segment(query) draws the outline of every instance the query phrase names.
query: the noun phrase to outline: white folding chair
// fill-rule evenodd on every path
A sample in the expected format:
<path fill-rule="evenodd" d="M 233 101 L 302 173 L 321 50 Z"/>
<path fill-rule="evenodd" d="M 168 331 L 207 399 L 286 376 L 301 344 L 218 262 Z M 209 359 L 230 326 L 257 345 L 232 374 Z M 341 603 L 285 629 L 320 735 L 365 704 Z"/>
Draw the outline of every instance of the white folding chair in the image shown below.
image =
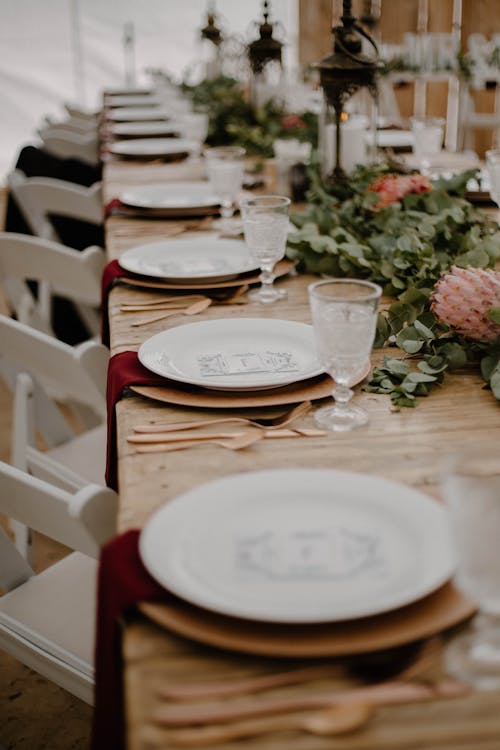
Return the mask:
<path fill-rule="evenodd" d="M 63 132 L 59 129 L 46 128 L 39 132 L 45 150 L 55 156 L 65 159 L 73 158 L 94 166 L 98 165 L 100 160 L 99 151 L 99 141 L 97 133 L 78 133 L 67 129 Z"/>
<path fill-rule="evenodd" d="M 71 182 L 54 178 L 42 177 L 28 177 L 19 170 L 13 170 L 7 177 L 7 184 L 29 228 L 36 236 L 55 241 L 61 241 L 49 218 L 50 214 L 76 219 L 98 225 L 103 223 L 102 192 L 102 185 L 98 181 L 88 188 Z"/>
<path fill-rule="evenodd" d="M 100 320 L 98 309 L 100 302 L 100 287 L 102 274 L 106 261 L 104 253 L 100 247 L 92 246 L 80 252 L 51 241 L 17 233 L 0 233 L 0 282 L 6 294 L 8 303 L 19 321 L 54 336 L 51 324 L 51 295 L 56 294 L 71 300 L 75 305 L 91 336 L 95 336 L 99 332 Z M 38 297 L 34 296 L 26 281 L 38 281 Z"/>
<path fill-rule="evenodd" d="M 106 452 L 105 400 L 106 376 L 109 353 L 106 347 L 91 341 L 73 347 L 8 317 L 0 315 L 0 374 L 14 394 L 11 462 L 18 468 L 72 493 L 88 484 L 104 484 Z M 58 399 L 67 401 L 74 417 L 78 418 L 82 428 L 80 432 L 70 425 L 53 397 L 48 392 L 58 394 Z M 17 546 L 29 556 L 30 536 L 26 528 L 13 524 Z M 37 435 L 43 440 L 47 450 L 40 450 L 36 444 Z"/>
<path fill-rule="evenodd" d="M 112 490 L 90 485 L 74 493 L 67 492 L 0 461 L 0 512 L 5 514 L 76 550 L 40 573 L 36 575 L 4 531 L 0 528 L 0 584 L 7 593 L 0 597 L 0 648 L 32 669 L 89 704 L 93 702 L 94 667 L 93 662 L 96 607 L 97 558 L 100 546 L 116 533 L 117 496 Z"/>
<path fill-rule="evenodd" d="M 74 116 L 70 116 L 63 120 L 55 120 L 48 116 L 44 116 L 40 130 L 52 129 L 51 130 L 62 128 L 65 132 L 66 130 L 84 135 L 97 134 L 98 128 L 98 124 L 97 120 Z"/>

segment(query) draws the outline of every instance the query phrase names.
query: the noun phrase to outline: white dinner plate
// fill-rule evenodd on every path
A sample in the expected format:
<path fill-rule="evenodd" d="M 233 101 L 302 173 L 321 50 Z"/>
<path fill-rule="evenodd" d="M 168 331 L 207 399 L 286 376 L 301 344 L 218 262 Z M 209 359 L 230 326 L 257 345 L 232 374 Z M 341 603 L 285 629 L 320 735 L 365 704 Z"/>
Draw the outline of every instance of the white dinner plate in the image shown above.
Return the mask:
<path fill-rule="evenodd" d="M 452 576 L 455 564 L 450 541 L 447 508 L 412 488 L 376 476 L 331 470 L 301 469 L 280 469 L 233 475 L 197 487 L 162 506 L 149 520 L 140 535 L 139 551 L 145 566 L 155 579 L 179 597 L 204 608 L 228 615 L 269 622 L 304 623 L 338 621 L 375 615 L 410 604 L 437 589 Z"/>
<path fill-rule="evenodd" d="M 120 195 L 120 200 L 123 204 L 137 208 L 174 210 L 176 211 L 202 209 L 219 206 L 219 201 L 208 182 L 177 182 L 143 185 L 129 188 Z"/>
<path fill-rule="evenodd" d="M 161 99 L 150 94 L 148 95 L 110 95 L 106 103 L 111 107 L 142 107 L 157 106 L 161 105 Z"/>
<path fill-rule="evenodd" d="M 123 96 L 150 95 L 153 93 L 152 90 L 144 86 L 125 86 L 127 87 L 120 86 L 122 87 L 116 87 L 106 88 L 105 92 L 104 92 L 106 96 Z"/>
<path fill-rule="evenodd" d="M 119 136 L 159 136 L 179 134 L 183 128 L 181 123 L 168 120 L 146 121 L 116 123 L 109 128 L 112 135 Z"/>
<path fill-rule="evenodd" d="M 193 238 L 175 238 L 162 240 L 137 246 L 129 249 L 119 259 L 120 266 L 126 270 L 136 274 L 159 278 L 174 282 L 184 282 L 189 281 L 203 282 L 228 280 L 258 268 L 244 241 L 233 239 L 223 239 L 211 236 Z"/>
<path fill-rule="evenodd" d="M 157 106 L 150 106 L 148 107 L 122 107 L 110 110 L 107 114 L 107 118 L 114 121 L 147 121 L 169 119 L 169 112 L 161 107 Z"/>
<path fill-rule="evenodd" d="M 141 157 L 149 157 L 172 156 L 183 154 L 187 154 L 196 147 L 196 143 L 189 140 L 178 138 L 146 138 L 133 140 L 117 141 L 109 145 L 109 149 L 111 153 L 122 156 Z"/>
<path fill-rule="evenodd" d="M 138 353 L 139 360 L 148 369 L 170 379 L 207 388 L 242 391 L 275 388 L 317 376 L 325 371 L 317 360 L 312 326 L 291 321 L 262 318 L 235 318 L 203 321 L 178 326 L 154 335 L 142 344 Z"/>

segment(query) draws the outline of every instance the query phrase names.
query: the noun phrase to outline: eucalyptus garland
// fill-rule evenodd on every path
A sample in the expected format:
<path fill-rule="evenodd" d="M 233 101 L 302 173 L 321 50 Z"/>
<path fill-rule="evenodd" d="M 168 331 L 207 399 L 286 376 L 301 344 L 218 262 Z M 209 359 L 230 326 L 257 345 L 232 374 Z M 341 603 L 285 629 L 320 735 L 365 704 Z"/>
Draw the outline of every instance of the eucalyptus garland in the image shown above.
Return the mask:
<path fill-rule="evenodd" d="M 442 382 L 445 372 L 476 365 L 496 396 L 500 400 L 500 341 L 477 342 L 462 336 L 451 326 L 440 321 L 431 310 L 430 298 L 436 283 L 452 266 L 462 267 L 491 268 L 500 257 L 500 231 L 498 225 L 464 198 L 467 182 L 477 174 L 475 169 L 447 179 L 441 178 L 427 184 L 420 175 L 410 187 L 418 191 L 405 194 L 398 200 L 390 200 L 391 176 L 399 170 L 393 163 L 368 168 L 359 166 L 349 180 L 335 185 L 327 185 L 322 181 L 316 168 L 311 169 L 311 185 L 306 212 L 291 217 L 298 230 L 289 235 L 287 256 L 298 262 L 298 270 L 337 277 L 353 277 L 371 280 L 381 285 L 385 294 L 396 299 L 388 308 L 379 314 L 375 347 L 392 346 L 403 352 L 403 358 L 386 357 L 383 366 L 375 369 L 365 390 L 389 394 L 395 407 L 416 406 L 418 396 L 427 396 L 435 384 Z M 500 324 L 500 310 L 494 308 L 488 314 Z"/>

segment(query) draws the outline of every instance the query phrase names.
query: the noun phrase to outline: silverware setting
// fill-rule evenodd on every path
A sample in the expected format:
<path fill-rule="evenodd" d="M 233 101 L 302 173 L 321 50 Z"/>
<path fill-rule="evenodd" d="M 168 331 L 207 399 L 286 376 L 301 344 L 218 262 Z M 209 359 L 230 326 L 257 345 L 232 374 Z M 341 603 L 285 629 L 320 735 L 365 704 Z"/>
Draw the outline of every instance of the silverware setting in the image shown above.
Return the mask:
<path fill-rule="evenodd" d="M 373 707 L 461 697 L 469 691 L 468 687 L 454 679 L 446 678 L 434 682 L 390 680 L 379 684 L 322 692 L 291 696 L 287 698 L 270 698 L 266 701 L 256 701 L 252 699 L 230 703 L 163 704 L 157 707 L 152 718 L 155 724 L 170 728 L 193 727 L 197 725 L 211 725 L 212 729 L 224 730 L 224 736 L 219 735 L 217 741 L 232 739 L 231 730 L 237 732 L 241 721 L 245 727 L 245 736 L 250 736 L 249 732 L 253 725 L 253 734 L 260 734 L 262 728 L 258 720 L 269 717 L 278 718 L 283 722 L 279 728 L 296 728 L 296 724 L 288 727 L 285 723 L 287 714 L 292 714 L 288 718 L 294 721 L 294 714 L 306 711 L 315 712 L 349 707 L 355 705 L 361 705 Z M 370 717 L 371 713 L 364 712 L 365 719 L 351 727 L 351 731 Z M 203 727 L 199 732 L 204 732 L 208 727 Z"/>
<path fill-rule="evenodd" d="M 187 436 L 186 431 L 174 432 L 175 431 L 147 434 L 135 434 L 128 437 L 127 442 L 135 444 L 170 443 L 179 442 L 192 441 L 211 441 L 215 439 L 231 439 L 248 435 L 254 434 L 254 430 L 249 430 L 242 432 L 219 432 L 209 433 L 189 431 Z M 323 437 L 327 435 L 327 431 L 315 428 L 296 428 L 294 429 L 281 429 L 267 430 L 256 433 L 260 438 L 271 439 L 303 437 Z"/>
<path fill-rule="evenodd" d="M 205 298 L 196 301 L 187 307 L 176 310 L 171 310 L 165 313 L 130 323 L 132 327 L 138 327 L 150 324 L 176 315 L 193 316 L 198 314 L 205 310 L 212 304 L 212 300 L 209 298 Z"/>
<path fill-rule="evenodd" d="M 310 401 L 305 401 L 295 406 L 291 409 L 280 415 L 275 417 L 261 418 L 256 418 L 236 417 L 232 416 L 201 420 L 196 420 L 173 422 L 169 423 L 143 424 L 135 425 L 133 428 L 135 433 L 145 433 L 150 434 L 159 432 L 162 433 L 175 432 L 200 428 L 211 425 L 235 423 L 244 424 L 267 430 L 272 430 L 284 427 L 310 411 L 312 405 Z"/>

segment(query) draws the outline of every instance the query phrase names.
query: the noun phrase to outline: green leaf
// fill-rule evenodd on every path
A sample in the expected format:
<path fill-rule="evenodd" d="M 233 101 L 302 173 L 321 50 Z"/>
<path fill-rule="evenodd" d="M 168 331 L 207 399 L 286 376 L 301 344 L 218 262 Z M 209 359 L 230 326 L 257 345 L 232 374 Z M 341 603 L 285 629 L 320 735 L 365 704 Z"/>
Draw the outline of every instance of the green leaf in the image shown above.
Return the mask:
<path fill-rule="evenodd" d="M 496 323 L 500 325 L 500 307 L 493 307 L 489 309 L 487 313 L 488 317 Z"/>
<path fill-rule="evenodd" d="M 435 337 L 433 331 L 417 319 L 413 324 L 415 329 L 422 337 L 428 341 L 432 341 Z"/>
<path fill-rule="evenodd" d="M 491 375 L 489 381 L 490 386 L 494 395 L 496 399 L 500 400 L 500 361 L 496 366 Z"/>
<path fill-rule="evenodd" d="M 417 331 L 414 328 L 410 327 L 403 330 L 396 336 L 396 345 L 409 354 L 415 354 L 421 350 L 424 345 L 424 340 L 419 335 Z"/>
<path fill-rule="evenodd" d="M 456 342 L 449 342 L 440 347 L 439 352 L 446 357 L 450 370 L 456 370 L 464 367 L 467 362 L 467 355 L 462 345 Z"/>

